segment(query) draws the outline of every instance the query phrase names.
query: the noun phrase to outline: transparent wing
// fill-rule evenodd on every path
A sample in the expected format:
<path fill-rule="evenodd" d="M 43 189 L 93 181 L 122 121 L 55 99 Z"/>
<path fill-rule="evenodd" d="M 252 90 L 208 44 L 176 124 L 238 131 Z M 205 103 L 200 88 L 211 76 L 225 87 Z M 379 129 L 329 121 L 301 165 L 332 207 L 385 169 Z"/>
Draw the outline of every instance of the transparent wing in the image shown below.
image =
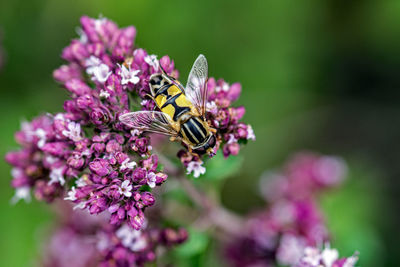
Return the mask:
<path fill-rule="evenodd" d="M 169 116 L 163 112 L 155 111 L 138 111 L 136 112 L 132 112 L 124 114 L 119 117 L 119 120 L 126 125 L 132 128 L 138 129 L 138 130 L 156 133 L 162 134 L 170 136 L 177 136 L 178 134 L 170 124 L 169 121 L 171 120 Z"/>
<path fill-rule="evenodd" d="M 202 116 L 204 116 L 206 110 L 207 94 L 207 86 L 206 86 L 208 75 L 208 66 L 207 61 L 204 55 L 200 54 L 197 59 L 196 59 L 190 72 L 185 90 L 185 93 L 188 98 L 194 105 Z"/>

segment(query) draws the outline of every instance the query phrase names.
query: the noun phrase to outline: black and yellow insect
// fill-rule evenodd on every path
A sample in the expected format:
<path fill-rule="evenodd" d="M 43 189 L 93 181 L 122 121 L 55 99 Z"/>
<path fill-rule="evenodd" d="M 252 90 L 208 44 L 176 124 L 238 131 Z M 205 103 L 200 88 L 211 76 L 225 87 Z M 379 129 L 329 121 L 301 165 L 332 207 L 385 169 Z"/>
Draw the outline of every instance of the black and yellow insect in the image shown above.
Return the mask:
<path fill-rule="evenodd" d="M 208 68 L 206 58 L 201 54 L 196 60 L 189 75 L 187 86 L 184 88 L 179 81 L 168 75 L 164 72 L 153 74 L 150 78 L 149 84 L 151 93 L 151 97 L 155 102 L 160 111 L 143 111 L 127 113 L 120 116 L 120 121 L 129 126 L 140 130 L 165 134 L 171 136 L 171 140 L 178 140 L 184 142 L 193 151 L 200 154 L 206 153 L 211 154 L 216 143 L 215 130 L 210 127 L 207 122 L 205 117 L 207 97 L 207 76 Z"/>

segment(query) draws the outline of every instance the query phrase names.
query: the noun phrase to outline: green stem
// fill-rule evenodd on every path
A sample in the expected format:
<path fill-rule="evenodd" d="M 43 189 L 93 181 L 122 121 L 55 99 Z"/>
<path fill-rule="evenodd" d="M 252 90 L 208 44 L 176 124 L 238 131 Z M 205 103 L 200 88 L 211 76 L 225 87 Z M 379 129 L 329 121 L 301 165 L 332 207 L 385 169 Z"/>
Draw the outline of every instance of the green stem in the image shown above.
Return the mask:
<path fill-rule="evenodd" d="M 231 211 L 228 210 L 217 202 L 212 200 L 209 196 L 195 186 L 186 176 L 182 171 L 182 169 L 177 168 L 169 159 L 160 153 L 157 153 L 160 161 L 164 166 L 167 174 L 174 175 L 193 202 L 202 209 L 204 219 L 207 219 L 209 223 L 215 226 L 219 229 L 230 235 L 236 235 L 240 232 L 243 227 L 243 221 L 241 217 Z"/>

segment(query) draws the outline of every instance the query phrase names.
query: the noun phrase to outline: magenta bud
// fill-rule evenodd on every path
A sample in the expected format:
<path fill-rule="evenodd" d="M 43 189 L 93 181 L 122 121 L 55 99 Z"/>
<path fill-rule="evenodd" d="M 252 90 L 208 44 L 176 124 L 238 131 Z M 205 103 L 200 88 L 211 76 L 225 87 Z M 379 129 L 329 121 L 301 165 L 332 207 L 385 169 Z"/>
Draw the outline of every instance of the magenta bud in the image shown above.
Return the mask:
<path fill-rule="evenodd" d="M 108 175 L 110 171 L 109 170 L 110 167 L 108 162 L 105 159 L 97 158 L 96 159 L 89 163 L 89 169 L 94 173 L 100 176 L 104 176 Z"/>
<path fill-rule="evenodd" d="M 226 97 L 232 102 L 237 100 L 239 97 L 241 93 L 241 84 L 239 83 L 235 83 L 231 85 L 228 92 L 227 93 Z"/>
<path fill-rule="evenodd" d="M 149 192 L 143 192 L 142 194 L 141 192 L 141 197 L 142 201 L 145 206 L 151 206 L 155 203 L 155 199 L 153 195 Z"/>
<path fill-rule="evenodd" d="M 68 146 L 66 143 L 62 142 L 54 142 L 50 143 L 46 143 L 42 148 L 43 151 L 48 153 L 54 156 L 60 156 L 67 152 L 68 148 Z"/>
<path fill-rule="evenodd" d="M 66 89 L 72 93 L 78 96 L 84 95 L 86 94 L 90 94 L 91 90 L 92 89 L 88 86 L 82 81 L 78 79 L 72 79 L 68 81 L 65 84 Z"/>

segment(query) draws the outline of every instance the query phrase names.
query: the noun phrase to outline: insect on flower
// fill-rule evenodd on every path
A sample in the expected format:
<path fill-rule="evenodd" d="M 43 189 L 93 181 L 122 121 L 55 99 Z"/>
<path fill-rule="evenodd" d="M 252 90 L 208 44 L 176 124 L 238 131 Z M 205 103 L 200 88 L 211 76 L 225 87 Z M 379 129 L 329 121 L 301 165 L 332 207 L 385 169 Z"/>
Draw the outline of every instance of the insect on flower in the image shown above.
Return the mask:
<path fill-rule="evenodd" d="M 199 55 L 195 61 L 189 75 L 188 79 L 187 86 L 183 87 L 181 83 L 174 78 L 170 76 L 161 68 L 163 72 L 154 74 L 150 77 L 149 84 L 151 92 L 151 97 L 157 106 L 162 111 L 142 111 L 132 112 L 124 114 L 119 117 L 120 121 L 130 127 L 144 131 L 158 133 L 170 136 L 171 141 L 181 141 L 187 145 L 191 153 L 214 155 L 213 148 L 216 144 L 215 129 L 211 128 L 206 120 L 206 113 L 208 68 L 207 61 L 204 55 Z"/>

